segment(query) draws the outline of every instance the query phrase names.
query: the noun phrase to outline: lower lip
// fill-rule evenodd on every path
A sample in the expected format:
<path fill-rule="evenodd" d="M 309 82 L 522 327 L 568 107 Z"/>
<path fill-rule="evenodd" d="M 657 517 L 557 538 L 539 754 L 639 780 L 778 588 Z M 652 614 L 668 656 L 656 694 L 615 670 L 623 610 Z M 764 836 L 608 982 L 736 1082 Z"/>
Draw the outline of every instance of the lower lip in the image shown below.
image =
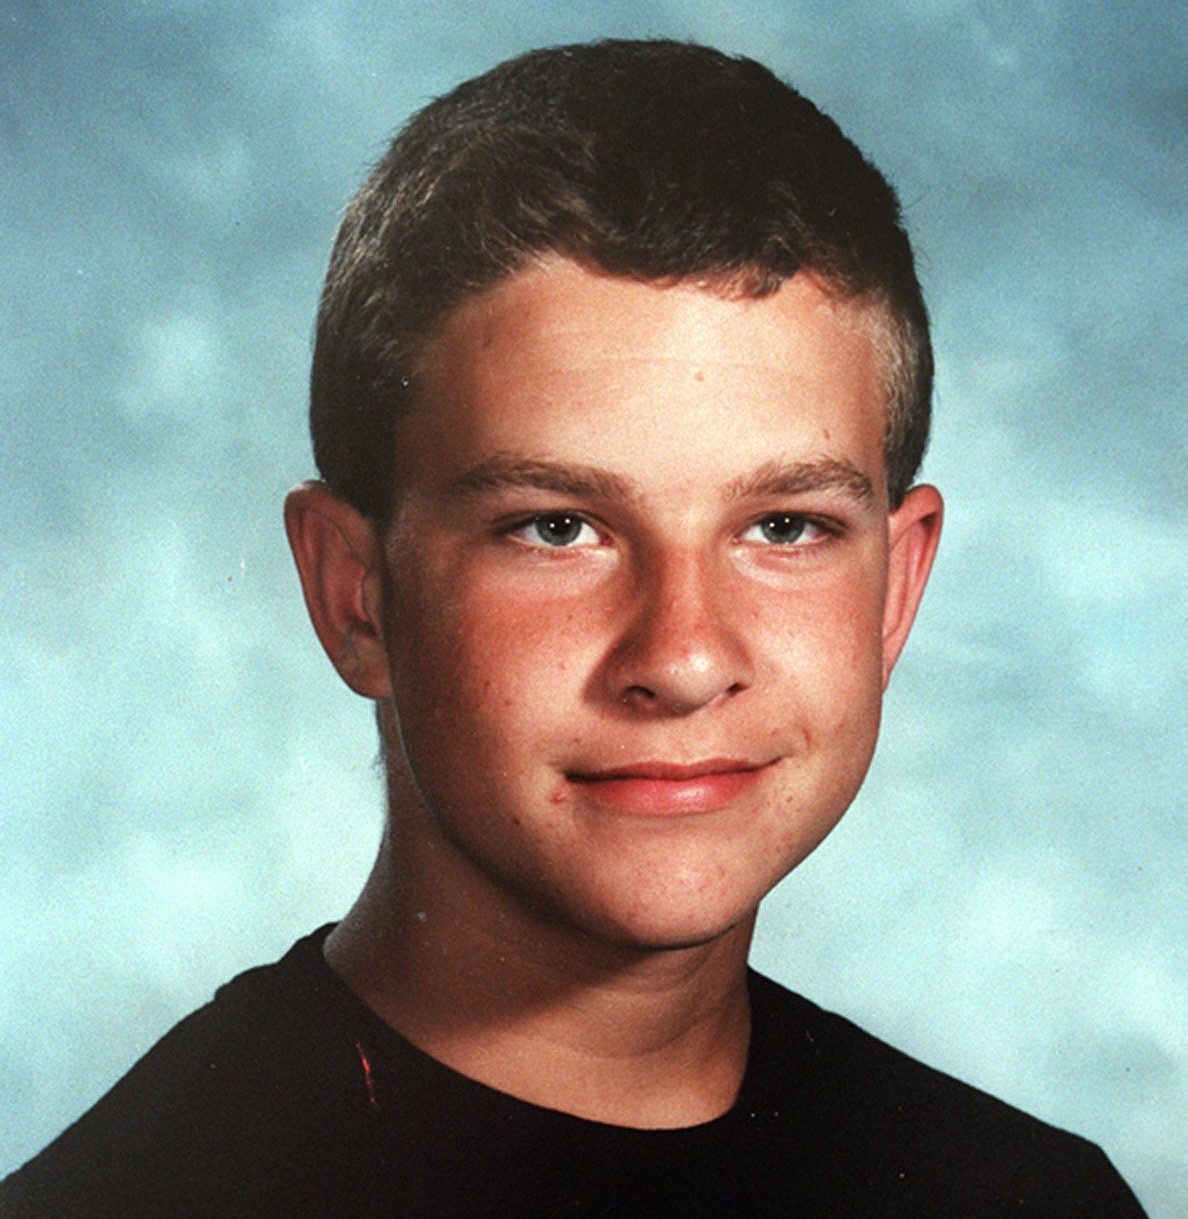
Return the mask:
<path fill-rule="evenodd" d="M 576 787 L 600 803 L 634 815 L 659 817 L 712 812 L 722 809 L 759 781 L 767 767 L 753 769 L 713 773 L 682 779 L 637 778 L 633 777 L 573 780 Z"/>

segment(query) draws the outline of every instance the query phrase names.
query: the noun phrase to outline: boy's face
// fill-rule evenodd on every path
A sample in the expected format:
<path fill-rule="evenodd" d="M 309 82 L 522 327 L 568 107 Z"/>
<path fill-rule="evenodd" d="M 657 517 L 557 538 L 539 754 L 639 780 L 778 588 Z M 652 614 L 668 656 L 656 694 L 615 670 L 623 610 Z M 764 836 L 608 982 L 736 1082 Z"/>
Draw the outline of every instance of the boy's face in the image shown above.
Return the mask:
<path fill-rule="evenodd" d="M 867 318 L 801 275 L 766 300 L 734 300 L 694 287 L 661 287 L 599 276 L 554 259 L 467 302 L 427 351 L 418 411 L 397 423 L 398 510 L 383 540 L 385 677 L 419 798 L 396 799 L 396 835 L 433 843 L 434 892 L 477 892 L 614 942 L 656 946 L 704 942 L 747 920 L 763 895 L 831 830 L 859 788 L 875 745 L 882 690 L 919 598 L 939 523 L 939 499 L 925 487 L 888 515 L 883 461 L 884 391 Z"/>

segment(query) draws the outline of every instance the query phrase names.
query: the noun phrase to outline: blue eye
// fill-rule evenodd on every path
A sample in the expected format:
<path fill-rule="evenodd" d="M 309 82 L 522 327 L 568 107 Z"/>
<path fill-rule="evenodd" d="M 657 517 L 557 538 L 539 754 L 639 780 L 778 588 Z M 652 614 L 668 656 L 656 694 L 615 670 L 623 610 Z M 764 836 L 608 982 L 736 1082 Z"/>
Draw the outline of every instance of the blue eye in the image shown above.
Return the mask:
<path fill-rule="evenodd" d="M 599 540 L 597 534 L 587 521 L 575 514 L 562 512 L 535 515 L 528 521 L 511 531 L 510 535 L 530 545 L 547 547 L 556 549 L 573 547 L 577 545 L 596 545 Z"/>
<path fill-rule="evenodd" d="M 803 515 L 792 513 L 772 513 L 762 518 L 741 534 L 741 540 L 747 542 L 762 542 L 773 545 L 788 546 L 818 542 L 826 531 Z"/>

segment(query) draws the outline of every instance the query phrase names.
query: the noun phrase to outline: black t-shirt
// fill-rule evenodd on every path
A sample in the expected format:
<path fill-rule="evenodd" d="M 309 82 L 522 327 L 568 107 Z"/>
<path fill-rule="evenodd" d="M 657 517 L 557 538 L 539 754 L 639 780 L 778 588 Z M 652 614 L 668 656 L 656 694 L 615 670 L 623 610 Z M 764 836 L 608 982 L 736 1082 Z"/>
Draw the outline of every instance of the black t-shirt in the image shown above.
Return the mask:
<path fill-rule="evenodd" d="M 716 1217 L 1017 1217 L 1122 1219 L 1143 1213 L 1101 1151 L 927 1067 L 755 973 L 750 974 L 753 1028 L 747 1069 L 735 1107 L 715 1121 L 683 1130 L 641 1131 L 591 1122 L 522 1102 L 460 1075 L 415 1049 L 371 1012 L 327 966 L 320 952 L 325 929 L 298 942 L 279 963 L 243 973 L 162 1039 L 107 1095 L 44 1151 L 0 1186 L 0 1214 L 6 1217 L 183 1216 L 399 1216 L 447 1219 L 451 1216 Z"/>

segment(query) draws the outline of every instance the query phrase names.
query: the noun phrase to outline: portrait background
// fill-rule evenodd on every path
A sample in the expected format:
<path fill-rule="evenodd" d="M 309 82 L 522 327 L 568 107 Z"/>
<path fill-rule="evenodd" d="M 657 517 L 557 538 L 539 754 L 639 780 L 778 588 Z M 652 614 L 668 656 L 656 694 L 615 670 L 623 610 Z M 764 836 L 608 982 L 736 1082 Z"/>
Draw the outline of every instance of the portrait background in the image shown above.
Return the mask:
<path fill-rule="evenodd" d="M 924 475 L 945 491 L 949 513 L 936 574 L 888 699 L 883 739 L 868 784 L 841 828 L 767 901 L 754 954 L 759 967 L 928 1061 L 1103 1144 L 1156 1219 L 1188 1214 L 1183 1118 L 1188 1111 L 1188 835 L 1184 827 L 1184 343 L 1185 14 L 1171 0 L 852 3 L 803 0 L 539 3 L 188 2 L 0 6 L 0 362 L 4 403 L 0 555 L 8 604 L 0 629 L 0 1174 L 17 1166 L 88 1105 L 154 1040 L 236 970 L 278 956 L 300 933 L 341 914 L 366 875 L 380 829 L 381 791 L 370 708 L 339 684 L 309 629 L 279 523 L 283 492 L 313 471 L 303 415 L 313 314 L 337 215 L 394 128 L 412 110 L 461 79 L 528 47 L 611 35 L 688 37 L 763 60 L 831 114 L 898 186 L 917 249 L 940 361 L 935 432 Z"/>

